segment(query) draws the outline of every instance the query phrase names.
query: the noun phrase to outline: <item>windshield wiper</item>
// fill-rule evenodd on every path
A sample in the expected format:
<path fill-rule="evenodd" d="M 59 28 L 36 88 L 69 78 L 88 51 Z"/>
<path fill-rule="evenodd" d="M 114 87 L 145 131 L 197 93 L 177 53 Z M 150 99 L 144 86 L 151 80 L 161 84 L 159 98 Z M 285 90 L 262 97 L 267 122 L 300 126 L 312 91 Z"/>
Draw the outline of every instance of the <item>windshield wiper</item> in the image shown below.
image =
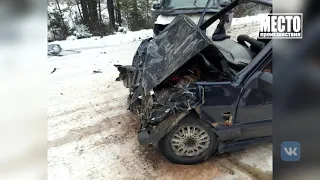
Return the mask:
<path fill-rule="evenodd" d="M 198 0 L 195 0 L 193 5 L 196 7 L 198 7 L 196 4 Z"/>
<path fill-rule="evenodd" d="M 211 3 L 211 0 L 207 0 L 207 3 L 205 7 L 199 20 L 198 25 L 199 26 L 203 23 L 204 19 L 204 17 L 208 8 L 210 3 Z"/>

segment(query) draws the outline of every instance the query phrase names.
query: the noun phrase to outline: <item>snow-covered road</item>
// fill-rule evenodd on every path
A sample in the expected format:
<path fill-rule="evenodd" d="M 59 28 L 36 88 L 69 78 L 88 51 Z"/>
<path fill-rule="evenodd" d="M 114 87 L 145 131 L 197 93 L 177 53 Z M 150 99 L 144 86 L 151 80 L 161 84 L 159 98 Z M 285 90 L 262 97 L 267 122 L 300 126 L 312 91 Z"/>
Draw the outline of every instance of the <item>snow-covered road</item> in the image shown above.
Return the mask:
<path fill-rule="evenodd" d="M 50 66 L 58 69 L 50 77 L 49 105 L 48 118 L 48 176 L 50 180 L 93 180 L 160 179 L 201 179 L 205 180 L 260 179 L 272 179 L 272 144 L 265 144 L 236 153 L 220 155 L 212 158 L 202 164 L 191 166 L 176 165 L 169 162 L 160 154 L 159 150 L 140 146 L 137 140 L 138 118 L 126 110 L 126 99 L 128 91 L 120 82 L 114 82 L 117 75 L 117 69 L 112 65 L 117 64 L 130 64 L 133 56 L 142 39 L 152 36 L 152 30 L 144 30 L 139 32 L 134 32 L 102 38 L 94 38 L 81 40 L 57 42 L 65 49 L 77 49 L 81 53 L 48 58 Z M 98 70 L 103 73 L 93 73 L 93 70 Z M 235 26 L 245 26 L 238 22 Z M 247 32 L 239 30 L 240 35 Z"/>

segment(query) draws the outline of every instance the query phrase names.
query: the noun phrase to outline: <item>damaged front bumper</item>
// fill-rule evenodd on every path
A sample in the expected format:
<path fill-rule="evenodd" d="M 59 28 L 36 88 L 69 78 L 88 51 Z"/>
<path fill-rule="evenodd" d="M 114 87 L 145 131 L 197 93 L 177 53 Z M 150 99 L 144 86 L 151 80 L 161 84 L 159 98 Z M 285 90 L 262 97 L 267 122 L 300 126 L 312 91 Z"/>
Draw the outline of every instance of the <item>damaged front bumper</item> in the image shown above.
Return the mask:
<path fill-rule="evenodd" d="M 141 145 L 146 145 L 151 144 L 156 146 L 161 138 L 165 136 L 177 123 L 192 111 L 204 104 L 204 91 L 203 87 L 196 84 L 189 84 L 187 85 L 180 85 L 170 90 L 164 90 L 165 92 L 156 93 L 152 96 L 149 96 L 150 100 L 146 103 L 141 103 L 141 110 L 139 115 L 141 124 L 140 130 L 138 134 L 138 139 Z"/>
<path fill-rule="evenodd" d="M 185 111 L 178 114 L 175 114 L 171 116 L 164 121 L 163 121 L 157 125 L 159 126 L 148 127 L 141 129 L 140 130 L 138 133 L 138 140 L 141 145 L 146 145 L 153 144 L 151 145 L 157 146 L 157 145 L 161 138 L 165 136 L 168 132 L 170 132 L 173 127 L 183 118 L 190 113 L 188 112 L 190 111 Z"/>
<path fill-rule="evenodd" d="M 131 67 L 126 67 L 118 66 L 121 75 L 116 79 L 119 81 L 123 81 L 125 87 L 130 89 L 128 100 L 128 109 L 138 115 L 140 122 L 140 129 L 138 133 L 138 140 L 141 145 L 147 145 L 151 144 L 157 146 L 159 140 L 167 134 L 178 122 L 192 111 L 204 104 L 204 88 L 196 83 L 178 84 L 174 88 L 145 92 L 140 92 L 138 86 L 139 86 L 134 75 L 137 74 L 137 70 Z M 140 95 L 135 99 L 136 94 Z"/>
<path fill-rule="evenodd" d="M 136 101 L 131 103 L 128 107 L 139 116 L 141 126 L 138 135 L 138 139 L 140 144 L 145 145 L 151 144 L 157 146 L 159 140 L 167 134 L 178 122 L 192 111 L 204 104 L 204 91 L 203 87 L 196 84 L 191 83 L 186 85 L 179 85 L 171 89 L 162 90 L 161 92 L 157 91 L 153 93 L 148 93 L 148 96 L 143 96 Z"/>

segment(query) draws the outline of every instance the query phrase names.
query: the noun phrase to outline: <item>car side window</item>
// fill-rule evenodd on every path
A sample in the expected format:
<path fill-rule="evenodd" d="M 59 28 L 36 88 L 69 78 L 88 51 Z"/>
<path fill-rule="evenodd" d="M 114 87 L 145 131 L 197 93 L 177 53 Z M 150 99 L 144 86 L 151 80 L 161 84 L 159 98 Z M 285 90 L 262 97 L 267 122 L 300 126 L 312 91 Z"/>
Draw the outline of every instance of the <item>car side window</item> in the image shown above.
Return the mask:
<path fill-rule="evenodd" d="M 265 67 L 261 70 L 264 72 L 268 72 L 272 74 L 272 61 L 270 62 L 264 66 Z"/>
<path fill-rule="evenodd" d="M 232 37 L 230 38 L 236 41 L 238 36 L 244 34 L 245 34 L 255 39 L 258 37 L 259 31 L 259 22 L 256 17 L 269 14 L 272 9 L 272 7 L 256 3 L 250 2 L 248 3 L 246 2 L 241 4 L 236 7 L 230 12 L 230 16 L 232 16 L 232 20 L 231 27 L 227 30 L 226 34 Z"/>
<path fill-rule="evenodd" d="M 247 89 L 242 96 L 241 100 L 240 101 L 241 106 L 247 106 L 245 107 L 251 106 L 268 104 L 272 103 L 272 93 L 265 91 L 259 88 L 256 88 L 252 89 Z M 272 73 L 272 60 L 271 60 L 260 68 L 260 71 Z"/>
<path fill-rule="evenodd" d="M 272 97 L 273 97 L 271 92 L 264 91 L 265 97 L 265 104 L 269 104 L 272 103 Z M 262 72 L 268 72 L 272 74 L 273 70 L 272 69 L 272 59 L 270 62 L 265 65 L 262 69 Z"/>

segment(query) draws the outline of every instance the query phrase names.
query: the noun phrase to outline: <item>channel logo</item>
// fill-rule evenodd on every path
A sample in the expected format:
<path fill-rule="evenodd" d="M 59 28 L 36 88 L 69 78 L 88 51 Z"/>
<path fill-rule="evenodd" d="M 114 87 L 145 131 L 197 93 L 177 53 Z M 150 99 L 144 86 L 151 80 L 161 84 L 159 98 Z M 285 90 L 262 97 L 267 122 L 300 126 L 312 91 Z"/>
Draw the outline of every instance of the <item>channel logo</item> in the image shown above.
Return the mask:
<path fill-rule="evenodd" d="M 262 39 L 271 39 L 269 38 L 278 39 L 302 39 L 303 37 L 303 14 L 301 13 L 271 13 L 267 16 L 262 16 L 260 20 L 260 27 L 259 38 Z"/>
<path fill-rule="evenodd" d="M 296 141 L 285 141 L 281 143 L 281 159 L 284 161 L 299 161 L 300 159 L 300 143 Z"/>

